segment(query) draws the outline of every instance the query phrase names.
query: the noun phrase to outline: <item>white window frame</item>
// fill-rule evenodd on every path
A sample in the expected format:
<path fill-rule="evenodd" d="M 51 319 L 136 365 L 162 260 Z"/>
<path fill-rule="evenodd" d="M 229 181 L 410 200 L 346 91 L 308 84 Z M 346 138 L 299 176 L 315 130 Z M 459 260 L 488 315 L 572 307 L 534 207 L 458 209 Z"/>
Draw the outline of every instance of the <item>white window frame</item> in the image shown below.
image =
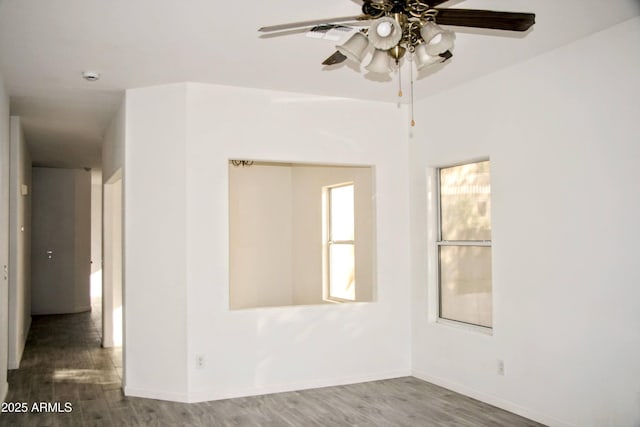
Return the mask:
<path fill-rule="evenodd" d="M 354 195 L 354 228 L 355 226 L 355 196 L 356 188 L 354 182 L 346 182 L 324 187 L 324 216 L 323 220 L 324 238 L 324 249 L 323 253 L 324 265 L 324 286 L 323 299 L 327 301 L 336 302 L 353 302 L 357 301 L 357 287 L 354 291 L 354 299 L 347 299 L 338 297 L 331 295 L 331 266 L 330 257 L 332 245 L 352 245 L 354 252 L 354 276 L 355 274 L 355 255 L 356 251 L 355 238 L 355 229 L 354 231 L 354 240 L 332 240 L 331 215 L 332 210 L 331 201 L 331 193 L 334 189 L 352 186 Z"/>
<path fill-rule="evenodd" d="M 489 161 L 489 158 L 482 158 L 438 167 L 433 169 L 434 192 L 435 196 L 434 201 L 435 220 L 434 229 L 435 239 L 433 247 L 434 257 L 432 258 L 435 276 L 435 303 L 430 306 L 435 309 L 437 323 L 455 326 L 492 335 L 493 333 L 493 322 L 491 327 L 442 317 L 442 304 L 441 283 L 440 270 L 441 272 L 440 252 L 440 248 L 446 246 L 459 246 L 492 247 L 492 240 L 464 240 L 448 241 L 442 239 L 442 224 L 441 185 L 440 178 L 442 169 L 444 169 Z M 493 300 L 493 279 L 491 295 Z M 494 305 L 492 302 L 492 310 L 494 310 Z"/>

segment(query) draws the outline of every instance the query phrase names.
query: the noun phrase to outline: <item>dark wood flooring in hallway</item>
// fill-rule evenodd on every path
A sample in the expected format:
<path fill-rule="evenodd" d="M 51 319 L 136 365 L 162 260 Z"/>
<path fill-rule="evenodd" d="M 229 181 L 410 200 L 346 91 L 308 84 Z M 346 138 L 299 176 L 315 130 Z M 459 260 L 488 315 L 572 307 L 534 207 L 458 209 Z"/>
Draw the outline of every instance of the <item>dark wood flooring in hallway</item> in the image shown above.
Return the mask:
<path fill-rule="evenodd" d="M 9 392 L 3 408 L 10 409 L 11 404 L 26 403 L 27 413 L 0 413 L 0 426 L 278 426 L 474 426 L 540 426 L 537 423 L 423 381 L 411 377 L 334 387 L 191 404 L 185 404 L 138 398 L 125 397 L 121 390 L 121 355 L 118 350 L 100 348 L 99 312 L 67 315 L 34 316 L 20 369 L 9 371 Z M 44 412 L 33 411 L 33 404 L 60 402 L 59 407 L 41 408 Z M 53 409 L 61 412 L 46 412 Z"/>

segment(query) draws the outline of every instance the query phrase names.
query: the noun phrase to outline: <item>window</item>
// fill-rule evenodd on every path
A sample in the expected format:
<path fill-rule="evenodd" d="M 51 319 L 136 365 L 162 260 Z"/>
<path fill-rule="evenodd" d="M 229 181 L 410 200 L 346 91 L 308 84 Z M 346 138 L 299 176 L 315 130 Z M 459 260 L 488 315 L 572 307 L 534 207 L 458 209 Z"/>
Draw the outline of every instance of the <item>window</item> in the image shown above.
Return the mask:
<path fill-rule="evenodd" d="M 439 221 L 437 245 L 438 257 L 439 318 L 491 328 L 492 324 L 491 228 L 490 167 L 489 160 L 438 169 L 438 187 Z"/>
<path fill-rule="evenodd" d="M 327 288 L 328 299 L 352 301 L 356 300 L 355 287 L 355 245 L 354 236 L 355 232 L 354 219 L 354 185 L 351 183 L 343 185 L 330 187 L 327 188 L 326 232 Z"/>

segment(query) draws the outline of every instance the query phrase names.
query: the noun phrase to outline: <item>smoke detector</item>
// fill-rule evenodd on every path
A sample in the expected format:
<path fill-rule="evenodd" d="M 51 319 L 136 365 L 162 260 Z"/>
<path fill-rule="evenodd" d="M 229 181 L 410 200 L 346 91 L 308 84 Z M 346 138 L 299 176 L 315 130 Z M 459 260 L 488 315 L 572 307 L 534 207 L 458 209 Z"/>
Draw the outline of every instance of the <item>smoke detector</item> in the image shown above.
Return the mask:
<path fill-rule="evenodd" d="M 100 76 L 101 75 L 97 72 L 91 71 L 85 71 L 82 73 L 82 77 L 86 80 L 91 82 L 99 80 Z"/>

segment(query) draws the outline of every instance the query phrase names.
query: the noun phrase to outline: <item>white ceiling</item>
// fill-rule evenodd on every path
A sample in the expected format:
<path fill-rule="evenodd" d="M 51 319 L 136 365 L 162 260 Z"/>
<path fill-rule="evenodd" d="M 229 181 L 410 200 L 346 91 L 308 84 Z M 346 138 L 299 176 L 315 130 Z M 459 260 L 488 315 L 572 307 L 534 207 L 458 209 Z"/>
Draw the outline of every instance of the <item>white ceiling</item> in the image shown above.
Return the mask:
<path fill-rule="evenodd" d="M 308 38 L 301 33 L 262 39 L 256 29 L 262 26 L 294 21 L 359 14 L 361 3 L 354 0 L 282 0 L 260 1 L 179 0 L 0 0 L 0 70 L 11 98 L 11 114 L 21 116 L 35 164 L 62 167 L 99 167 L 101 138 L 126 89 L 174 82 L 191 81 L 393 102 L 397 102 L 397 80 L 383 82 L 370 80 L 347 63 L 325 68 L 320 62 L 334 51 L 335 42 Z M 527 59 L 636 16 L 640 14 L 640 0 L 527 0 L 452 0 L 442 6 L 536 13 L 536 25 L 526 34 L 455 28 L 457 36 L 454 58 L 439 69 L 418 75 L 415 97 L 419 99 Z M 99 71 L 102 77 L 98 82 L 86 82 L 80 76 L 85 69 Z M 606 53 L 594 51 L 594 59 L 606 60 Z"/>

